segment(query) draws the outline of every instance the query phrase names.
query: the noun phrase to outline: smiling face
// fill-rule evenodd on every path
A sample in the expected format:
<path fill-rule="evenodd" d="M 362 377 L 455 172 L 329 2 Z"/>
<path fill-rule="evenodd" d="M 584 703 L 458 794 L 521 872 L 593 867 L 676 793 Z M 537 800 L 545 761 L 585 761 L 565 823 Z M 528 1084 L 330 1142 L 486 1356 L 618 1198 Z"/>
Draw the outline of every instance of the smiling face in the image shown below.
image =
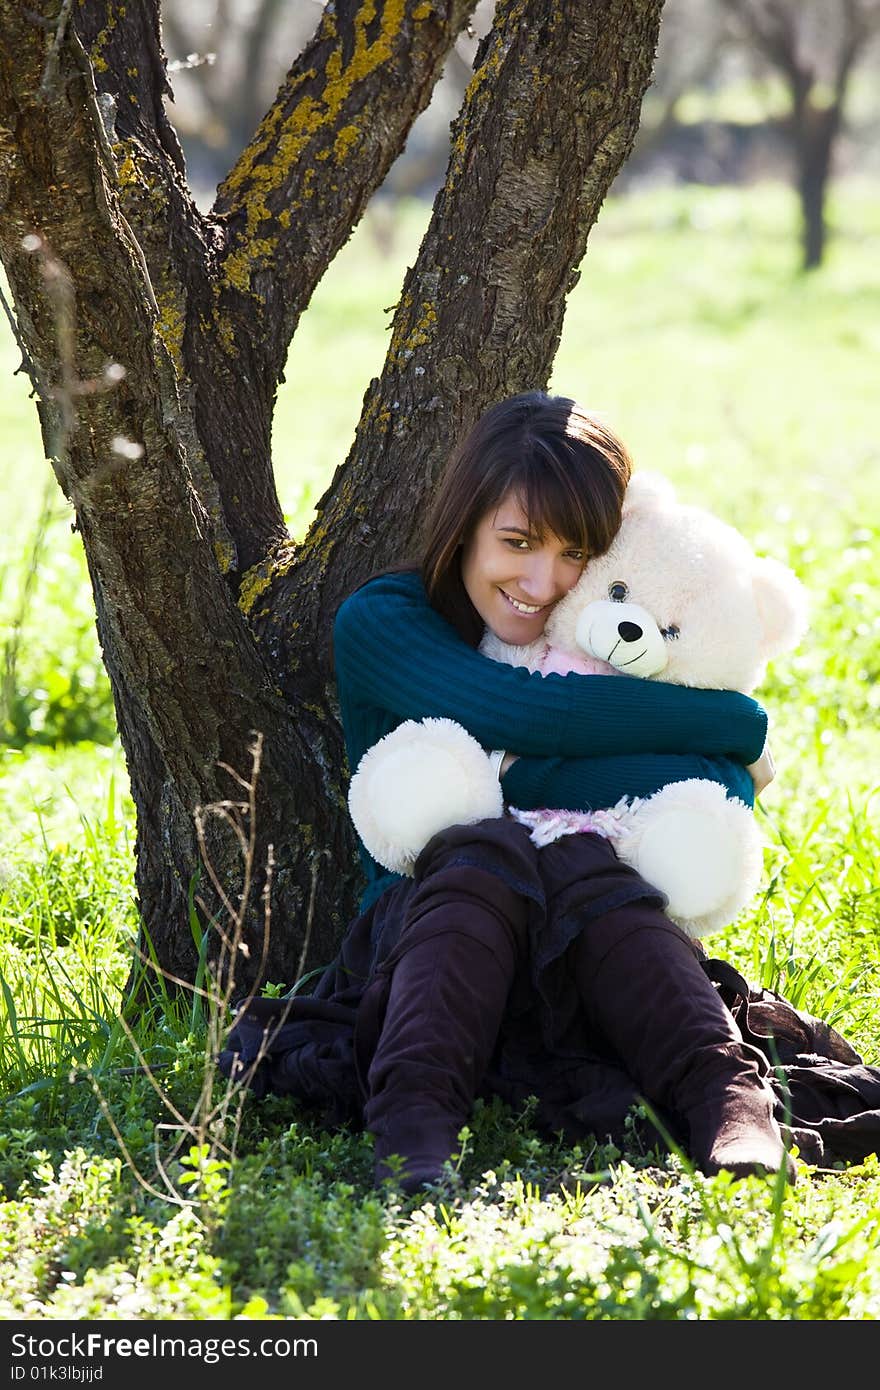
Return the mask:
<path fill-rule="evenodd" d="M 486 625 L 501 641 L 515 645 L 526 645 L 539 638 L 554 606 L 574 586 L 582 572 L 586 557 L 583 551 L 552 533 L 536 534 L 518 496 L 510 494 L 480 520 L 462 551 L 461 576 L 469 598 Z"/>

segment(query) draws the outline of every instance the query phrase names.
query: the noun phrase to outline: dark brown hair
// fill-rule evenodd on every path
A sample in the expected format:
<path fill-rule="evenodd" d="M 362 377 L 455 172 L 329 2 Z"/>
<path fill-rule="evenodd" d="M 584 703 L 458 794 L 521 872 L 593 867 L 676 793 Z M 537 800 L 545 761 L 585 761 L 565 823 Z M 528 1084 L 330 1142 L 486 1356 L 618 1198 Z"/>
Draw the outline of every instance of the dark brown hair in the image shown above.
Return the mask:
<path fill-rule="evenodd" d="M 425 525 L 421 572 L 429 601 L 471 645 L 478 646 L 484 629 L 482 621 L 470 601 L 461 578 L 461 551 L 481 519 L 511 493 L 520 498 L 532 529 L 541 538 L 549 531 L 582 550 L 587 558 L 606 552 L 620 525 L 623 496 L 633 468 L 626 448 L 607 426 L 573 400 L 536 390 L 522 393 L 495 404 L 480 417 L 455 450 L 445 470 Z"/>

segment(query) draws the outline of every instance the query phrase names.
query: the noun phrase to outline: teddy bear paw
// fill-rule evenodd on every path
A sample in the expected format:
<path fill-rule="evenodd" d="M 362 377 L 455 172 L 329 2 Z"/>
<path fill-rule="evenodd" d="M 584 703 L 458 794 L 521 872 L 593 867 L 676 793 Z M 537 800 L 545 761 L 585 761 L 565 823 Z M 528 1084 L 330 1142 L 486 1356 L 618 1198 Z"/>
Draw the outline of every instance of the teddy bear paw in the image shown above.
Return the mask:
<path fill-rule="evenodd" d="M 389 870 L 411 876 L 417 856 L 434 835 L 453 825 L 472 823 L 503 814 L 503 800 L 499 782 L 481 745 L 453 720 L 428 718 L 422 721 L 406 721 L 371 747 L 362 759 L 349 785 L 349 808 L 356 831 L 374 860 Z"/>
<path fill-rule="evenodd" d="M 752 812 L 742 803 L 728 798 L 720 784 L 695 779 L 688 783 L 671 784 L 641 804 L 634 814 L 630 832 L 617 850 L 644 878 L 667 894 L 667 914 L 694 938 L 701 937 L 732 922 L 749 901 L 758 887 L 762 865 L 762 846 Z"/>

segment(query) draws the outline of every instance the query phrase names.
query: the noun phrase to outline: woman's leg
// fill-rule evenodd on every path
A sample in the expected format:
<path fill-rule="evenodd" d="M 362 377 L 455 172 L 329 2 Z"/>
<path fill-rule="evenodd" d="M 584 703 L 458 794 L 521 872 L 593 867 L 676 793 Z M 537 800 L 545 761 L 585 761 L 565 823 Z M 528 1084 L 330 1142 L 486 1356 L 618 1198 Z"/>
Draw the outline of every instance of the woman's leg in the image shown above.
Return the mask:
<path fill-rule="evenodd" d="M 486 859 L 487 845 L 479 842 L 475 856 L 459 830 L 451 840 L 447 834 L 435 838 L 418 867 L 419 880 L 408 903 L 404 929 L 384 971 L 391 974 L 387 1005 L 377 1045 L 366 1076 L 365 1124 L 375 1136 L 376 1181 L 395 1174 L 406 1191 L 441 1177 L 445 1163 L 457 1148 L 457 1135 L 468 1118 L 494 1048 L 517 963 L 524 949 L 528 900 L 504 882 L 497 873 L 466 860 Z M 518 827 L 512 833 L 527 857 L 532 853 Z"/>
<path fill-rule="evenodd" d="M 688 1137 L 684 1146 L 700 1170 L 710 1176 L 726 1169 L 738 1177 L 785 1168 L 791 1181 L 795 1174 L 774 1115 L 775 1101 L 764 1056 L 744 1042 L 736 1023 L 700 964 L 697 948 L 650 897 L 642 897 L 588 919 L 572 950 L 576 982 L 591 1028 L 611 1045 L 649 1103 L 676 1116 Z M 578 855 L 574 836 L 543 849 L 548 874 L 555 882 L 568 882 Z M 618 865 L 622 874 L 634 872 Z"/>

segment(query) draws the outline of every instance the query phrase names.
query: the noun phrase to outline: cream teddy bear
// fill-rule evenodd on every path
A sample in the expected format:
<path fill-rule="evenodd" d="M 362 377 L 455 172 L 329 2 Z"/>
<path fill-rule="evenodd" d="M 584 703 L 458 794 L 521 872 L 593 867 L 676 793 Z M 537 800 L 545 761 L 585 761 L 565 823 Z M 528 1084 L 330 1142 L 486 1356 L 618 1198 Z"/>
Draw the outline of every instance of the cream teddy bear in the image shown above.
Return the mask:
<path fill-rule="evenodd" d="M 741 533 L 702 508 L 679 503 L 670 484 L 659 476 L 639 473 L 628 485 L 621 526 L 609 552 L 589 562 L 578 582 L 553 611 L 541 639 L 527 647 L 509 647 L 487 631 L 480 648 L 487 656 L 544 673 L 612 674 L 750 693 L 762 680 L 769 659 L 793 647 L 807 627 L 806 591 L 791 570 L 773 559 L 757 557 Z M 729 924 L 748 903 L 759 885 L 763 859 L 761 839 L 751 810 L 714 781 L 693 779 L 667 785 L 648 798 L 623 798 L 615 807 L 585 813 L 550 810 L 509 812 L 528 826 L 537 845 L 543 845 L 560 835 L 589 829 L 608 836 L 620 858 L 667 895 L 669 916 L 696 938 Z M 370 854 L 386 868 L 409 875 L 421 849 L 441 829 L 504 814 L 502 791 L 489 754 L 454 720 L 430 719 L 402 723 L 365 754 L 351 781 L 348 802 L 354 825 Z"/>

